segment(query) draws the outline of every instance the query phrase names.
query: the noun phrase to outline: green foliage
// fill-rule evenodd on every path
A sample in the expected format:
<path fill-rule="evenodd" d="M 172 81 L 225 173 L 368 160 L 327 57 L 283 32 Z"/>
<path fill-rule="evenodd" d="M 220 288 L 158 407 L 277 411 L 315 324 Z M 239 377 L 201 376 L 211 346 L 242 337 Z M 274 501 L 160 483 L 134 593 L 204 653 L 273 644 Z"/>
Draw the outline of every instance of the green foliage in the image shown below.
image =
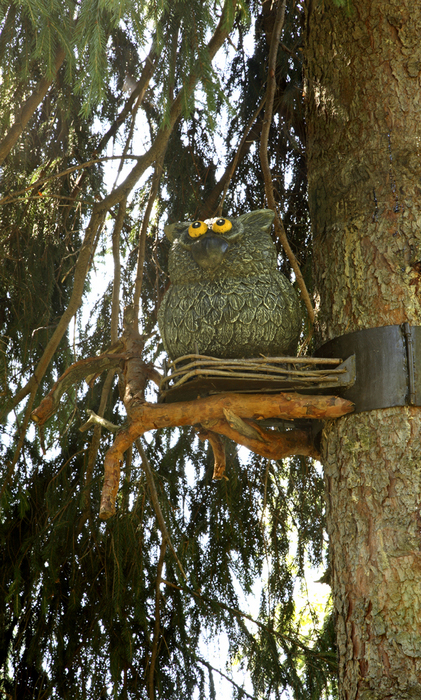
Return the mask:
<path fill-rule="evenodd" d="M 155 42 L 157 54 L 162 56 L 158 78 L 164 89 L 163 99 L 164 115 L 168 108 L 167 75 L 174 75 L 176 82 L 182 84 L 192 71 L 199 66 L 207 96 L 212 102 L 215 85 L 206 48 L 209 33 L 216 27 L 216 16 L 213 3 L 200 1 L 171 3 L 142 1 L 84 0 L 76 6 L 71 1 L 43 0 L 26 0 L 10 5 L 4 0 L 0 4 L 0 11 L 5 19 L 0 37 L 0 55 L 10 68 L 0 88 L 0 94 L 6 97 L 11 89 L 20 102 L 22 98 L 19 88 L 15 92 L 16 80 L 30 88 L 42 77 L 50 81 L 55 78 L 57 51 L 63 49 L 65 57 L 64 79 L 81 97 L 81 112 L 85 120 L 95 107 L 104 101 L 107 87 L 112 77 L 109 71 L 109 51 L 115 32 L 124 28 L 136 46 L 143 47 Z M 227 27 L 232 25 L 234 8 L 228 2 L 225 22 Z M 191 105 L 186 96 L 185 114 L 190 113 Z M 175 53 L 172 39 L 179 37 Z M 13 75 L 15 80 L 11 84 L 6 78 Z"/>
<path fill-rule="evenodd" d="M 24 429 L 25 409 L 20 402 L 1 427 L 0 602 L 0 692 L 11 698 L 164 698 L 212 698 L 218 695 L 219 671 L 229 676 L 236 666 L 251 679 L 246 691 L 234 676 L 231 697 L 291 698 L 336 698 L 334 647 L 331 617 L 317 619 L 297 603 L 306 568 L 326 566 L 323 480 L 311 461 L 299 457 L 275 463 L 240 450 L 227 439 L 227 480 L 212 481 L 213 457 L 209 445 L 199 442 L 193 429 L 155 431 L 143 439 L 171 543 L 188 579 L 183 576 L 169 545 L 166 550 L 157 600 L 157 575 L 163 539 L 138 451 L 126 452 L 116 515 L 105 523 L 98 520 L 104 457 L 114 438 L 107 430 L 102 433 L 95 461 L 91 463 L 92 432 L 79 432 L 89 408 L 97 413 L 105 380 L 101 377 L 90 387 L 83 383 L 68 393 L 42 433 Z M 174 98 L 185 88 L 185 106 L 167 144 L 160 182 L 146 235 L 141 300 L 141 329 L 147 336 L 144 361 L 162 363 L 162 347 L 157 332 L 157 310 L 167 283 L 168 242 L 163 234 L 164 222 L 213 214 L 223 188 L 223 176 L 264 93 L 271 18 L 259 3 L 241 3 L 236 17 L 228 4 L 227 27 L 235 20 L 231 40 L 218 64 L 210 65 L 207 43 L 219 20 L 222 5 L 209 2 L 84 0 L 80 3 L 27 0 L 12 4 L 1 2 L 0 54 L 2 62 L 0 123 L 2 134 L 16 121 L 20 107 L 44 77 L 55 81 L 1 167 L 0 238 L 0 371 L 2 396 L 7 399 L 24 387 L 44 352 L 70 300 L 78 258 L 93 206 L 111 191 L 109 168 L 96 161 L 99 155 L 138 154 L 158 137 L 167 123 Z M 290 2 L 277 66 L 277 91 L 269 147 L 276 196 L 293 247 L 311 285 L 300 53 L 302 19 L 299 6 Z M 64 334 L 38 389 L 36 404 L 71 363 L 107 350 L 111 341 L 110 325 L 113 284 L 110 276 L 97 296 L 98 276 L 84 280 L 83 305 L 75 320 L 76 335 Z M 148 170 L 129 198 L 120 237 L 120 334 L 123 307 L 132 301 L 137 272 L 138 243 L 153 177 Z M 262 112 L 255 120 L 225 199 L 224 210 L 234 216 L 266 205 L 258 154 Z M 159 59 L 139 111 L 134 100 L 124 117 L 118 117 L 131 95 L 122 89 L 127 77 L 139 80 L 152 44 Z M 112 203 L 91 255 L 97 271 L 112 268 L 109 250 L 118 207 Z M 116 378 L 103 417 L 120 426 L 126 418 Z M 226 658 L 215 659 L 206 643 L 221 636 L 228 648 Z M 57 47 L 65 49 L 64 63 L 55 77 Z M 201 73 L 196 91 L 188 90 L 192 73 Z M 290 276 L 288 263 L 279 249 L 279 267 Z M 248 605 L 258 598 L 259 611 L 248 615 Z M 156 400 L 153 388 L 146 398 Z"/>

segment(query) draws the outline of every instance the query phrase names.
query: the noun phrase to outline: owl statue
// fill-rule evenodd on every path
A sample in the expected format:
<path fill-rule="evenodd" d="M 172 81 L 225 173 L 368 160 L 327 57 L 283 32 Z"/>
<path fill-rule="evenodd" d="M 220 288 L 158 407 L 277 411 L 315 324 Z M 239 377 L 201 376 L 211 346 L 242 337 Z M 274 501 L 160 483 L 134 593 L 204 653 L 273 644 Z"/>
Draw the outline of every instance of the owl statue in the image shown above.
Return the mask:
<path fill-rule="evenodd" d="M 269 233 L 274 216 L 272 210 L 257 210 L 234 219 L 218 218 L 201 221 L 176 223 L 165 227 L 165 232 L 172 244 L 169 256 L 169 273 L 171 284 L 164 296 L 158 315 L 159 328 L 166 352 L 173 359 L 187 354 L 196 353 L 221 358 L 239 358 L 256 357 L 262 354 L 268 356 L 295 355 L 301 327 L 301 315 L 297 295 L 289 282 L 277 269 L 276 250 Z"/>

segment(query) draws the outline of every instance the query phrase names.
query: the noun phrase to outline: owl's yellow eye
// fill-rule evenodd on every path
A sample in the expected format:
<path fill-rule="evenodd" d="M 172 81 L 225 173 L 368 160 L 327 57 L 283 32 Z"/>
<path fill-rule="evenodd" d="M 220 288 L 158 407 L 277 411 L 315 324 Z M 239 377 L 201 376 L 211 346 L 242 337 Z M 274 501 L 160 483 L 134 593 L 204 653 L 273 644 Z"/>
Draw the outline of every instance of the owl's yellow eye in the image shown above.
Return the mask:
<path fill-rule="evenodd" d="M 196 221 L 190 225 L 188 231 L 189 236 L 194 238 L 202 235 L 205 234 L 208 229 L 208 228 L 207 224 L 201 221 Z"/>
<path fill-rule="evenodd" d="M 217 233 L 225 233 L 231 230 L 232 228 L 232 224 L 228 219 L 220 218 L 215 221 L 212 226 L 212 230 Z"/>

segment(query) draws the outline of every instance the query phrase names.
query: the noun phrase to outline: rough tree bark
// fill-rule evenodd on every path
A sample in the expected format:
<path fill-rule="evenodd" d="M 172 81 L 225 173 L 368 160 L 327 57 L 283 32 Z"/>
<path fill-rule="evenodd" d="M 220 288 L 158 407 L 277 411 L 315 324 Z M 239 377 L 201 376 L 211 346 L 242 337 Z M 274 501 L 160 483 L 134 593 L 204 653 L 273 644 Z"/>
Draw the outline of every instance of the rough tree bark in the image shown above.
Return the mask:
<path fill-rule="evenodd" d="M 315 284 L 320 303 L 319 320 L 320 341 L 365 328 L 403 323 L 421 325 L 419 261 L 421 257 L 421 114 L 421 5 L 407 0 L 353 0 L 350 14 L 329 0 L 307 0 L 306 91 L 307 100 L 309 196 L 314 232 Z M 336 612 L 340 670 L 340 698 L 348 700 L 397 700 L 421 698 L 421 534 L 420 527 L 421 475 L 420 443 L 421 431 L 421 408 L 386 408 L 348 416 L 327 424 L 322 440 L 333 573 L 332 585 Z"/>

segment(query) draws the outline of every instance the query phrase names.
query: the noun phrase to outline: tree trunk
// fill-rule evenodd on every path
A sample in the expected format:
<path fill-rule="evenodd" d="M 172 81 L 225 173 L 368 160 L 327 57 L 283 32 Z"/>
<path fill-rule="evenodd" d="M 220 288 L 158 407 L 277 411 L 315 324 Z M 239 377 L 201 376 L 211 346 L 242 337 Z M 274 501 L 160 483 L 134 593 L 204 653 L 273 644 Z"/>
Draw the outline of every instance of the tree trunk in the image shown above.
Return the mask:
<path fill-rule="evenodd" d="M 401 324 L 421 325 L 420 291 L 421 247 L 421 90 L 421 4 L 403 0 L 353 0 L 350 14 L 327 0 L 307 0 L 306 90 L 307 106 L 309 195 L 314 235 L 314 262 L 320 342 L 364 328 Z M 328 522 L 333 572 L 333 590 L 339 652 L 340 698 L 367 700 L 421 698 L 421 463 L 420 455 L 421 408 L 397 407 L 355 414 L 327 424 L 323 434 L 322 447 L 326 479 Z"/>

